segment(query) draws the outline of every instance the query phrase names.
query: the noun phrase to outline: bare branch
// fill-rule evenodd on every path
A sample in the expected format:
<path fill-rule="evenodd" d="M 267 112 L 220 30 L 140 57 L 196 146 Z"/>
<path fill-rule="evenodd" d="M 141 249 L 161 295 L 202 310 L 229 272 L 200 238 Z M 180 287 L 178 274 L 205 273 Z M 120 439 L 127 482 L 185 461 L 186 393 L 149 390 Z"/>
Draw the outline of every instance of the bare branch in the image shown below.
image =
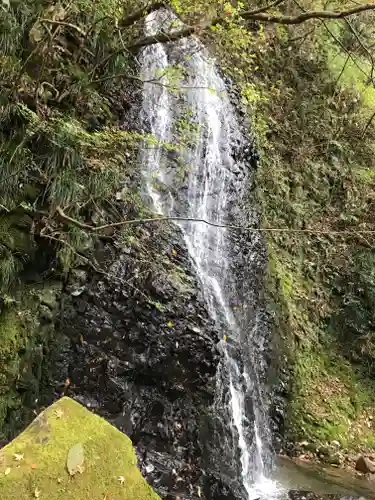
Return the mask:
<path fill-rule="evenodd" d="M 148 80 L 144 80 L 141 78 L 134 75 L 130 75 L 127 73 L 118 73 L 116 74 L 110 75 L 91 81 L 92 84 L 99 83 L 107 81 L 118 78 L 126 79 L 132 81 L 138 82 L 143 85 L 146 84 L 150 84 L 158 86 L 167 88 L 175 91 L 184 90 L 188 90 L 203 89 L 213 91 L 212 87 L 206 86 L 186 85 L 188 86 L 182 85 L 176 84 L 176 85 L 164 83 L 161 81 L 161 78 L 156 78 Z M 223 89 L 216 92 L 222 92 L 225 90 Z"/>
<path fill-rule="evenodd" d="M 141 78 L 133 75 L 129 75 L 128 73 L 117 73 L 119 74 L 108 75 L 104 77 L 94 80 L 91 81 L 92 85 L 93 84 L 104 82 L 112 79 L 121 78 L 141 83 L 145 83 Z"/>
<path fill-rule="evenodd" d="M 137 41 L 133 44 L 127 47 L 128 49 L 134 51 L 139 49 L 143 47 L 159 43 L 166 43 L 178 40 L 182 38 L 185 38 L 190 36 L 197 32 L 199 28 L 202 29 L 199 25 L 194 27 L 188 27 L 181 30 L 168 33 L 161 33 L 154 35 L 145 37 Z"/>
<path fill-rule="evenodd" d="M 295 16 L 273 15 L 265 13 L 257 13 L 254 11 L 250 11 L 241 13 L 241 18 L 249 20 L 254 20 L 262 22 L 282 24 L 289 25 L 293 25 L 302 23 L 312 19 L 343 19 L 367 11 L 375 10 L 375 3 L 359 5 L 350 9 L 341 11 L 308 11 Z"/>
<path fill-rule="evenodd" d="M 354 28 L 348 19 L 344 19 L 348 27 L 352 33 L 354 35 L 360 46 L 363 50 L 368 56 L 371 64 L 371 74 L 370 78 L 372 83 L 373 83 L 373 78 L 374 74 L 375 64 L 373 56 L 369 49 L 365 46 L 356 30 Z"/>
<path fill-rule="evenodd" d="M 272 8 L 274 8 L 282 3 L 286 1 L 287 0 L 277 0 L 273 2 L 272 3 L 260 8 L 256 9 L 250 12 L 253 14 L 253 15 L 261 13 L 266 12 Z"/>
<path fill-rule="evenodd" d="M 150 218 L 133 219 L 97 226 L 92 226 L 81 222 L 66 215 L 60 206 L 56 210 L 60 218 L 84 230 L 96 233 L 109 228 L 113 228 L 136 224 L 145 224 L 164 221 L 174 221 L 202 223 L 219 228 L 241 230 L 253 232 L 283 232 L 315 234 L 340 235 L 350 235 L 352 236 L 370 234 L 375 234 L 375 230 L 361 230 L 357 231 L 341 230 L 326 230 L 304 229 L 278 228 L 262 228 L 251 226 L 245 226 L 215 223 L 208 220 L 188 217 L 174 217 L 162 216 Z"/>
<path fill-rule="evenodd" d="M 62 21 L 53 20 L 47 19 L 40 19 L 40 22 L 43 23 L 47 23 L 55 25 L 63 26 L 71 28 L 77 31 L 82 35 L 86 37 L 86 33 L 79 27 L 71 23 L 66 22 Z"/>
<path fill-rule="evenodd" d="M 343 19 L 367 11 L 375 10 L 375 4 L 366 4 L 358 5 L 350 9 L 341 11 L 310 11 L 304 12 L 296 16 L 277 15 L 267 14 L 267 11 L 276 6 L 281 4 L 284 0 L 277 0 L 267 6 L 253 10 L 240 13 L 240 17 L 245 20 L 251 20 L 261 22 L 288 25 L 296 25 L 314 19 L 318 19 L 322 21 L 325 19 Z M 128 47 L 129 50 L 135 51 L 143 47 L 159 43 L 166 43 L 175 41 L 187 37 L 221 23 L 224 20 L 220 18 L 215 18 L 205 25 L 201 25 L 191 26 L 178 31 L 173 31 L 169 33 L 160 33 L 155 35 L 142 38 L 137 41 Z M 151 11 L 158 9 L 150 7 Z"/>
<path fill-rule="evenodd" d="M 364 129 L 362 135 L 362 137 L 363 139 L 368 129 L 373 121 L 375 117 L 375 111 L 371 116 L 366 125 Z"/>
<path fill-rule="evenodd" d="M 344 73 L 348 63 L 350 59 L 350 54 L 348 54 L 344 64 L 340 72 L 340 73 L 337 78 L 334 87 L 333 94 L 335 94 L 336 90 L 336 89 L 341 78 Z"/>
<path fill-rule="evenodd" d="M 162 8 L 166 7 L 166 3 L 164 2 L 155 2 L 157 3 L 152 3 L 143 7 L 137 11 L 130 15 L 124 19 L 119 23 L 119 27 L 126 27 L 130 26 L 139 20 L 140 20 L 145 17 L 152 12 L 153 12 Z"/>

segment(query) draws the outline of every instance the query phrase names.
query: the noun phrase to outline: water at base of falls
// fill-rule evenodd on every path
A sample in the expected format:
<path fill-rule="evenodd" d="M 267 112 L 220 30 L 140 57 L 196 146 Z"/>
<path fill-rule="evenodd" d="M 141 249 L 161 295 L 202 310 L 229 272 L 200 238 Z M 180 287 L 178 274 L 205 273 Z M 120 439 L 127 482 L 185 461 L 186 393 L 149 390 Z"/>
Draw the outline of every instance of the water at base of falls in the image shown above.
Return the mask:
<path fill-rule="evenodd" d="M 233 219 L 232 212 L 246 182 L 243 176 L 238 181 L 238 170 L 245 171 L 244 165 L 238 165 L 234 159 L 234 149 L 244 141 L 235 110 L 228 97 L 224 82 L 201 44 L 194 38 L 166 45 L 158 44 L 145 48 L 141 57 L 143 79 L 157 82 L 144 84 L 143 105 L 143 117 L 159 145 L 145 148 L 141 159 L 147 180 L 148 192 L 152 199 L 154 211 L 161 214 L 205 220 L 222 225 Z M 231 259 L 231 235 L 227 229 L 198 222 L 181 221 L 179 224 L 202 287 L 209 312 L 224 337 L 220 344 L 222 360 L 217 379 L 218 405 L 223 407 L 223 415 L 227 415 L 233 439 L 240 451 L 239 471 L 247 499 L 278 498 L 279 488 L 269 477 L 272 461 L 266 392 L 262 382 L 265 366 L 261 328 L 255 320 L 249 329 L 242 311 L 245 307 L 232 307 L 241 301 Z M 147 17 L 146 30 L 148 35 L 154 34 L 164 25 L 171 22 L 171 13 L 162 10 Z M 177 67 L 181 74 L 180 89 L 177 93 L 168 84 Z M 164 145 L 178 143 L 177 152 Z"/>

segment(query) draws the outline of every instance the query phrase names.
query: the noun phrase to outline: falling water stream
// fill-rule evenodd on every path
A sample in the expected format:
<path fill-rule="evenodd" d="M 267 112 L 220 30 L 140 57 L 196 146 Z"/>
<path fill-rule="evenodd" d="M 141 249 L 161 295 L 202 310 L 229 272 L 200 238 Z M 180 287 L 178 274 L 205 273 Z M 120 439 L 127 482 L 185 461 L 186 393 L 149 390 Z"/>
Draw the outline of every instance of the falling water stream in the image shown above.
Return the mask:
<path fill-rule="evenodd" d="M 141 58 L 143 79 L 157 82 L 144 84 L 143 103 L 143 118 L 160 144 L 151 148 L 146 148 L 141 159 L 147 180 L 148 192 L 152 199 L 154 211 L 165 215 L 207 220 L 223 226 L 227 223 L 233 204 L 231 193 L 236 192 L 236 164 L 233 153 L 233 146 L 243 140 L 235 110 L 228 96 L 225 84 L 203 46 L 192 38 L 166 45 L 156 44 L 145 48 Z M 260 371 L 257 367 L 262 365 L 261 339 L 254 338 L 261 332 L 254 327 L 251 332 L 246 332 L 231 305 L 236 299 L 236 279 L 233 275 L 230 254 L 230 235 L 227 229 L 198 222 L 180 221 L 180 225 L 189 252 L 202 286 L 209 312 L 222 334 L 220 345 L 222 360 L 218 375 L 218 393 L 228 392 L 227 403 L 232 435 L 240 451 L 241 480 L 248 499 L 277 497 L 277 486 L 269 479 L 271 456 L 267 411 Z M 155 34 L 172 17 L 166 10 L 149 15 L 146 21 L 147 35 Z M 168 84 L 171 80 L 171 71 L 178 64 L 181 70 L 180 92 L 176 93 Z M 177 157 L 162 145 L 175 143 L 181 141 Z M 186 112 L 195 129 L 186 133 Z M 252 416 L 246 414 L 246 401 L 251 398 Z M 241 358 L 241 352 L 248 350 L 247 358 Z M 181 124 L 185 126 L 184 139 L 181 134 Z"/>

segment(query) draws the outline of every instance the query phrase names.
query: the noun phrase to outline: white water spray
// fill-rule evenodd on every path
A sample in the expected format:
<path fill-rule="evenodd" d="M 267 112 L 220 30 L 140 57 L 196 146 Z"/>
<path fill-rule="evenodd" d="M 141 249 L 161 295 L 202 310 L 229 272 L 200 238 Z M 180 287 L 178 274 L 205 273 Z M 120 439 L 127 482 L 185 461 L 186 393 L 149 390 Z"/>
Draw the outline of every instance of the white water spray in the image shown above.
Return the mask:
<path fill-rule="evenodd" d="M 143 116 L 149 125 L 151 133 L 161 144 L 146 150 L 141 158 L 147 179 L 148 191 L 153 200 L 154 210 L 167 216 L 178 215 L 225 224 L 230 210 L 229 194 L 236 181 L 234 174 L 235 166 L 232 153 L 233 144 L 242 136 L 235 112 L 226 92 L 224 82 L 201 44 L 195 38 L 166 45 L 156 44 L 145 48 L 142 57 L 142 76 L 145 81 L 158 79 L 156 83 L 145 83 L 143 98 Z M 228 342 L 221 341 L 223 356 L 221 373 L 225 371 L 229 385 L 232 434 L 236 437 L 240 451 L 242 482 L 249 500 L 257 498 L 276 498 L 277 490 L 274 483 L 267 478 L 266 463 L 270 449 L 261 436 L 268 436 L 267 410 L 262 395 L 256 369 L 240 366 L 234 354 L 241 351 L 244 334 L 229 303 L 229 290 L 233 288 L 228 245 L 230 240 L 226 230 L 197 222 L 180 224 L 186 244 L 202 286 L 210 315 L 228 338 Z M 185 144 L 179 152 L 179 158 L 183 159 L 187 176 L 184 193 L 180 196 L 176 188 L 176 166 L 171 166 L 162 144 L 172 142 L 175 138 L 175 126 L 181 116 L 181 109 L 184 105 L 188 109 L 192 120 L 197 124 L 197 132 L 193 144 Z M 182 95 L 178 97 L 168 86 L 168 78 L 162 77 L 176 61 L 183 65 L 183 84 Z M 147 35 L 155 34 L 171 17 L 170 13 L 161 11 L 149 15 L 146 22 Z M 254 417 L 250 423 L 245 410 L 245 395 L 251 396 Z M 249 442 L 247 429 L 252 426 L 252 442 Z M 253 353 L 254 364 L 260 362 Z"/>

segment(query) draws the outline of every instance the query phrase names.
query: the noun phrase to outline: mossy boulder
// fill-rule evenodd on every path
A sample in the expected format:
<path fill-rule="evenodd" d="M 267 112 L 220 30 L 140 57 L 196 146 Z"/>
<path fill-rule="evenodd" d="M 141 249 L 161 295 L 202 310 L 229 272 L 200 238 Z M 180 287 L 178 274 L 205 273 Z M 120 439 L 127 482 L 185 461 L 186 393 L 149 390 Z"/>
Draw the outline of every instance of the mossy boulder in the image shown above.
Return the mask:
<path fill-rule="evenodd" d="M 64 397 L 40 414 L 23 433 L 1 450 L 0 463 L 0 498 L 5 499 L 17 498 L 23 500 L 36 498 L 52 500 L 82 500 L 86 499 L 95 500 L 111 499 L 134 500 L 158 500 L 159 498 L 145 481 L 136 465 L 137 461 L 130 439 L 101 418 L 95 415 L 70 398 Z M 83 448 L 84 458 L 76 474 L 70 475 L 67 468 L 68 453 L 75 444 Z"/>

